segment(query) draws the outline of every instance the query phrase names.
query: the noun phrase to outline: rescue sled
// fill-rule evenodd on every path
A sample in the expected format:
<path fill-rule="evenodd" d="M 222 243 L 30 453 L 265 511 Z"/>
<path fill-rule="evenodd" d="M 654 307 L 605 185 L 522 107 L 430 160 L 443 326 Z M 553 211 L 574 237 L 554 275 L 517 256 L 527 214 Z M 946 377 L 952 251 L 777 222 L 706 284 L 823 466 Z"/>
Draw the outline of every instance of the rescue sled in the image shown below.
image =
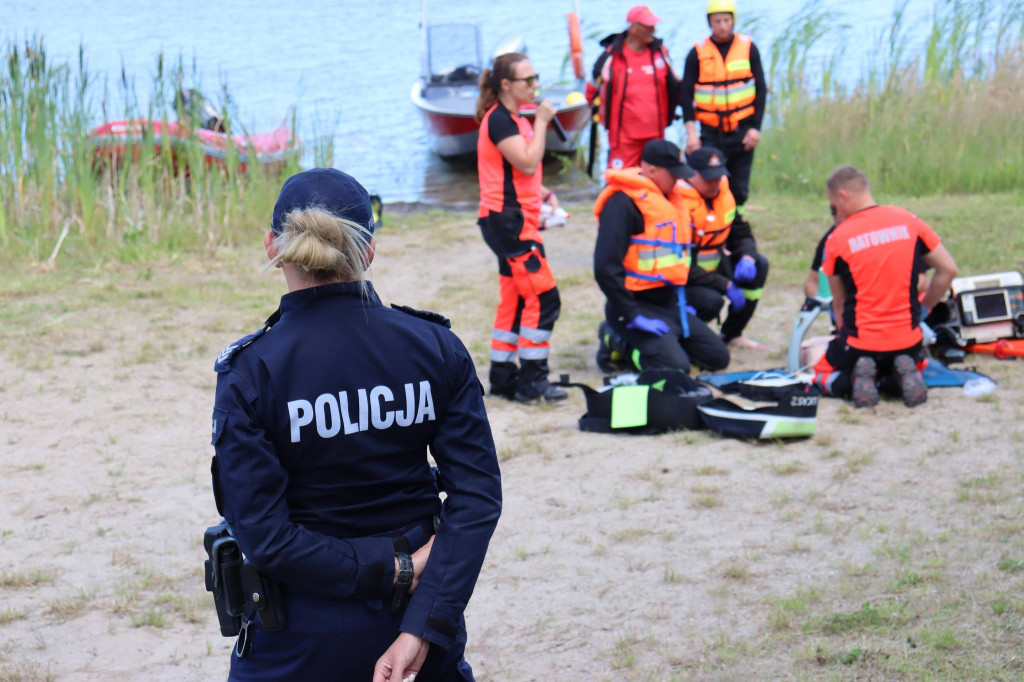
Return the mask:
<path fill-rule="evenodd" d="M 155 119 L 118 120 L 105 123 L 92 129 L 88 135 L 93 148 L 93 161 L 95 166 L 112 165 L 119 168 L 127 163 L 137 163 L 145 145 L 151 144 L 155 154 L 161 154 L 165 147 L 169 148 L 175 170 L 186 170 L 190 162 L 190 146 L 194 144 L 203 164 L 208 167 L 225 168 L 230 154 L 237 154 L 238 169 L 243 172 L 253 165 L 270 169 L 282 168 L 290 160 L 301 154 L 301 144 L 293 134 L 287 117 L 275 130 L 254 134 L 232 135 L 224 129 L 222 120 L 214 108 L 193 91 L 179 92 L 184 111 L 194 110 L 193 114 L 184 116 L 184 120 L 167 121 Z"/>
<path fill-rule="evenodd" d="M 475 154 L 479 125 L 474 119 L 480 75 L 484 67 L 479 29 L 473 22 L 428 24 L 426 20 L 426 3 L 424 3 L 421 45 L 421 76 L 412 86 L 410 98 L 421 116 L 433 151 L 444 158 Z M 581 132 L 590 119 L 588 105 L 581 91 L 583 75 L 582 45 L 577 14 L 569 13 L 571 57 L 577 87 L 554 87 L 541 90 L 540 97 L 549 101 L 556 110 L 556 118 L 566 136 L 562 140 L 552 126 L 547 130 L 546 147 L 547 152 L 574 152 Z M 492 58 L 511 52 L 526 52 L 525 43 L 520 39 L 511 39 L 498 44 Z M 532 122 L 534 105 L 523 106 L 521 112 Z"/>

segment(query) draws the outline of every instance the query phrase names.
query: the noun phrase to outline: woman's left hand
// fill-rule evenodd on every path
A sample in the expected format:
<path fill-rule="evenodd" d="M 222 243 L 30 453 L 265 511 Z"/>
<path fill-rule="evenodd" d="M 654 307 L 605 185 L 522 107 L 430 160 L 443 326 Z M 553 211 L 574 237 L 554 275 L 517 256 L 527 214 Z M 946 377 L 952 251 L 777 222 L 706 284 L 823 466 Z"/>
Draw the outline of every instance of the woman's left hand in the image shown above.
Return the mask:
<path fill-rule="evenodd" d="M 429 643 L 417 636 L 403 632 L 380 658 L 375 665 L 373 682 L 414 682 L 415 677 L 420 671 L 429 650 Z"/>

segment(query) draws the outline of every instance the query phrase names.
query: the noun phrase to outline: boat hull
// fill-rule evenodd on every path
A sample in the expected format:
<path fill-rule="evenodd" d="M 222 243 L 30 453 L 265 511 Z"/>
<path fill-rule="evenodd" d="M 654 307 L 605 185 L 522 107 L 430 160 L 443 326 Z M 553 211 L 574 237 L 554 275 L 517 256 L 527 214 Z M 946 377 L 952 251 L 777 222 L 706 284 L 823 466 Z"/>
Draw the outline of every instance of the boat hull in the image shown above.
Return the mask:
<path fill-rule="evenodd" d="M 418 80 L 412 87 L 411 99 L 421 116 L 427 133 L 431 150 L 443 157 L 452 157 L 475 154 L 479 127 L 474 119 L 475 107 L 478 91 L 476 86 L 426 86 Z M 566 89 L 555 89 L 542 93 L 556 108 L 556 117 L 566 133 L 566 141 L 560 140 L 552 129 L 548 129 L 546 137 L 546 148 L 547 152 L 570 153 L 575 152 L 581 132 L 589 121 L 587 102 L 583 101 L 567 105 L 564 100 L 571 91 Z M 523 109 L 521 113 L 533 122 L 533 109 Z"/>
<path fill-rule="evenodd" d="M 192 163 L 198 161 L 209 167 L 227 168 L 229 159 L 237 158 L 238 169 L 243 172 L 252 165 L 272 169 L 282 168 L 292 159 L 301 154 L 301 144 L 292 134 L 289 126 L 285 124 L 274 130 L 245 136 L 228 134 L 204 129 L 194 130 L 177 122 L 146 119 L 111 121 L 90 131 L 94 165 L 122 165 L 139 161 L 144 148 L 151 148 L 154 155 L 163 154 L 166 147 L 169 151 L 175 170 L 186 169 Z"/>

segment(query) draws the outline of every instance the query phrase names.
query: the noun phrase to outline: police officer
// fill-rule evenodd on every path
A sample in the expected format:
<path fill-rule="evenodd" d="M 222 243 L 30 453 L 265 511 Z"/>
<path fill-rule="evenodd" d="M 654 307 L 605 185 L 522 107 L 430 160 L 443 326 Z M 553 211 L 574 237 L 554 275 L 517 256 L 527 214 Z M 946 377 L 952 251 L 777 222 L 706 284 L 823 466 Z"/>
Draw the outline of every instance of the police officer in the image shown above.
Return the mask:
<path fill-rule="evenodd" d="M 441 315 L 383 306 L 365 274 L 375 250 L 370 198 L 355 179 L 335 169 L 312 169 L 288 178 L 281 190 L 264 243 L 272 265 L 282 268 L 289 291 L 264 328 L 225 348 L 216 362 L 218 378 L 213 424 L 215 491 L 241 550 L 262 575 L 281 584 L 286 625 L 271 632 L 253 610 L 231 660 L 230 680 L 403 680 L 414 674 L 421 680 L 473 680 L 463 654 L 466 638 L 463 613 L 474 587 L 501 508 L 500 474 L 480 386 L 470 355 Z M 443 510 L 427 455 L 428 445 L 448 495 Z"/>

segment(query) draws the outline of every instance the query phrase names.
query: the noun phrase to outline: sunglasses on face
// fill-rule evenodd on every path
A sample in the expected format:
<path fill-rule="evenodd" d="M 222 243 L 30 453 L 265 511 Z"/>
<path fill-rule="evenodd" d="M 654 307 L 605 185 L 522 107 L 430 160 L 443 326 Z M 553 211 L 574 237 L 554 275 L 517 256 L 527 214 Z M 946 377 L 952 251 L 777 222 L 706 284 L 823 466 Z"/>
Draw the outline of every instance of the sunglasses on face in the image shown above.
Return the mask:
<path fill-rule="evenodd" d="M 528 85 L 532 86 L 539 82 L 539 74 L 535 74 L 526 77 L 520 78 L 513 78 L 507 79 L 513 82 L 518 81 L 525 81 Z"/>

